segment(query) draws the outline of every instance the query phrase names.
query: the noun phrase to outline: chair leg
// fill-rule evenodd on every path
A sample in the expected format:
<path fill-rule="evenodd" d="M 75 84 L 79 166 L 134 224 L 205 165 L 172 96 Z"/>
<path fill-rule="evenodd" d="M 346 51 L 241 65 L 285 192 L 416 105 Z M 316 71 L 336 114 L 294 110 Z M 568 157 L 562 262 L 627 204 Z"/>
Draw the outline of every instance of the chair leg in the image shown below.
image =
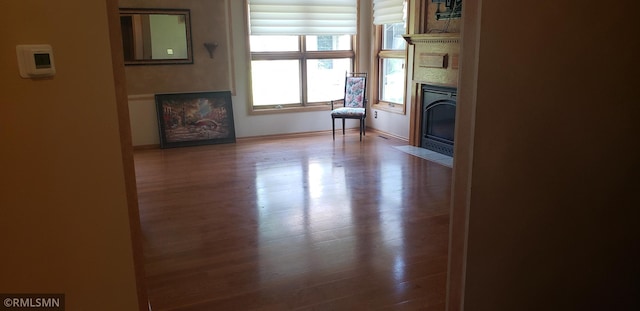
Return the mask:
<path fill-rule="evenodd" d="M 361 122 L 362 124 L 362 131 L 364 136 L 366 136 L 366 128 L 365 119 L 363 118 Z"/>
<path fill-rule="evenodd" d="M 332 118 L 332 126 L 333 140 L 335 140 L 335 118 Z"/>
<path fill-rule="evenodd" d="M 342 119 L 342 125 L 343 137 L 345 134 L 345 120 L 347 119 L 343 118 Z"/>

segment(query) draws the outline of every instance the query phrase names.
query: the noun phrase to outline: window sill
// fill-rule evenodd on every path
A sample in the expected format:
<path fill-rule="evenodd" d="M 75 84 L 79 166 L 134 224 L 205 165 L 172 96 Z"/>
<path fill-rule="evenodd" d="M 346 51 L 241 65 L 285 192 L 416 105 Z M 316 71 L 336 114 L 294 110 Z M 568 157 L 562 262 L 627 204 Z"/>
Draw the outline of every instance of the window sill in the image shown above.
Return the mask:
<path fill-rule="evenodd" d="M 385 102 L 379 102 L 377 103 L 372 105 L 372 109 L 380 110 L 399 114 L 405 114 L 405 105 L 401 104 L 396 104 Z"/>
<path fill-rule="evenodd" d="M 249 112 L 250 115 L 264 115 L 286 113 L 304 112 L 323 111 L 331 111 L 331 105 L 314 105 L 312 106 L 301 106 L 293 107 L 271 108 L 259 108 L 257 109 L 252 107 L 252 108 Z"/>

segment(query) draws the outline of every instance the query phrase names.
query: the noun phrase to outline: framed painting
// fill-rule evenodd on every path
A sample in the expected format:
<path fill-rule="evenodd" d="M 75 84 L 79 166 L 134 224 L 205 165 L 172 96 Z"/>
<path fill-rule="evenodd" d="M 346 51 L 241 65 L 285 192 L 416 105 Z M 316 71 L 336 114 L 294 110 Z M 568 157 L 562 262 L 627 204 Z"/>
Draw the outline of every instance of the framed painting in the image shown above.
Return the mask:
<path fill-rule="evenodd" d="M 166 94 L 156 94 L 155 97 L 159 128 L 160 148 L 168 148 L 212 144 L 231 143 L 235 142 L 235 131 L 231 95 L 231 91 L 220 91 L 218 92 L 180 93 Z"/>

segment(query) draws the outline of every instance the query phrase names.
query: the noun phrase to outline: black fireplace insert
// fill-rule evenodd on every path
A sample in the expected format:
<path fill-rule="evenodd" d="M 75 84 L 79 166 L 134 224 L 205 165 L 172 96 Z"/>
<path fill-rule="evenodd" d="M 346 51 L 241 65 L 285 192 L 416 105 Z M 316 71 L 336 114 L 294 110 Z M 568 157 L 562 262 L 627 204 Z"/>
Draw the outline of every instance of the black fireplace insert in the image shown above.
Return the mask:
<path fill-rule="evenodd" d="M 453 157 L 456 105 L 457 88 L 437 86 L 424 84 L 422 86 L 423 97 L 422 110 L 422 134 L 421 147 Z"/>

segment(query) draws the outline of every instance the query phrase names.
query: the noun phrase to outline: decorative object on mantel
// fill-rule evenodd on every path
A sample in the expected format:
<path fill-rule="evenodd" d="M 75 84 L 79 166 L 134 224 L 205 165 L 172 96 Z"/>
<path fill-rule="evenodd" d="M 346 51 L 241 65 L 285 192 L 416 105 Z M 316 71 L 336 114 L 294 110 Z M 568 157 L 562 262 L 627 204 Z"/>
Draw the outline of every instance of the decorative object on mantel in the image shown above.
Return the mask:
<path fill-rule="evenodd" d="M 436 12 L 436 20 L 440 20 L 456 18 L 460 18 L 462 11 L 462 0 L 432 0 L 431 2 L 435 3 L 439 3 L 438 8 Z M 445 11 L 440 11 L 440 3 L 445 3 Z"/>
<path fill-rule="evenodd" d="M 209 53 L 210 58 L 214 58 L 214 56 L 213 56 L 215 51 L 218 46 L 218 43 L 216 42 L 211 42 L 209 43 L 204 43 L 205 48 L 206 48 Z"/>
<path fill-rule="evenodd" d="M 235 133 L 233 113 L 230 91 L 221 91 L 217 92 L 180 93 L 166 94 L 155 94 L 161 148 L 167 148 L 210 144 L 231 143 L 235 142 Z"/>

